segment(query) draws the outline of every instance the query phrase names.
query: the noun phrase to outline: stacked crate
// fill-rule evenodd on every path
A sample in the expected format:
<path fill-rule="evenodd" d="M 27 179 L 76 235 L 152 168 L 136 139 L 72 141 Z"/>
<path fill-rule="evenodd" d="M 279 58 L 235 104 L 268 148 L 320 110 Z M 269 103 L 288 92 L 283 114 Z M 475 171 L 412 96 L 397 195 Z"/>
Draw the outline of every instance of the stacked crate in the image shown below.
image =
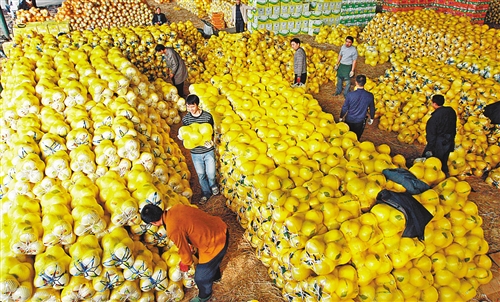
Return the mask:
<path fill-rule="evenodd" d="M 376 0 L 317 0 L 313 1 L 309 0 L 250 0 L 249 5 L 256 8 L 249 13 L 248 31 L 252 31 L 262 29 L 266 29 L 282 35 L 292 35 L 303 33 L 313 35 L 320 31 L 321 26 L 343 24 L 349 26 L 361 26 L 365 25 L 375 16 L 376 8 Z"/>
<path fill-rule="evenodd" d="M 485 18 L 490 6 L 490 1 L 486 1 L 482 0 L 484 1 L 468 1 L 467 11 L 466 15 L 471 18 L 471 22 L 473 23 L 480 24 L 484 24 Z"/>
<path fill-rule="evenodd" d="M 343 24 L 347 26 L 363 26 L 367 24 L 375 15 L 377 2 L 374 0 L 343 0 L 342 2 L 341 9 L 340 24 Z"/>
<path fill-rule="evenodd" d="M 485 16 L 488 10 L 490 1 L 480 0 L 451 0 L 453 1 L 445 0 L 385 0 L 381 10 L 388 12 L 393 12 L 415 10 L 426 8 L 434 9 L 434 10 L 448 14 L 462 16 L 466 16 L 471 18 L 471 22 L 480 24 L 484 23 Z"/>
<path fill-rule="evenodd" d="M 212 25 L 219 30 L 224 29 L 225 27 L 224 14 L 221 12 L 214 12 L 213 14 L 212 12 L 211 21 Z"/>
<path fill-rule="evenodd" d="M 402 11 L 417 10 L 422 9 L 428 7 L 431 1 L 427 0 L 385 0 L 383 6 L 382 5 L 382 10 L 386 12 L 395 12 Z"/>

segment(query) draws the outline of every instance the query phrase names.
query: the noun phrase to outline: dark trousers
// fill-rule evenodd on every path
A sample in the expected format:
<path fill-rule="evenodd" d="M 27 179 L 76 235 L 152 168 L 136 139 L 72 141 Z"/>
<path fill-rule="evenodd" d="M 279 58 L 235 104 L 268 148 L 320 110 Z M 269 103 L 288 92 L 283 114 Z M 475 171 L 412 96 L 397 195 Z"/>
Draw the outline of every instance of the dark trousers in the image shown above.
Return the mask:
<path fill-rule="evenodd" d="M 196 283 L 199 290 L 198 298 L 199 297 L 203 299 L 211 296 L 212 292 L 212 288 L 213 282 L 221 278 L 220 266 L 221 262 L 227 251 L 229 243 L 229 231 L 227 231 L 226 236 L 226 242 L 224 248 L 213 259 L 206 263 L 196 265 L 195 275 L 194 278 Z"/>
<path fill-rule="evenodd" d="M 173 84 L 176 88 L 178 92 L 178 95 L 183 98 L 185 97 L 184 94 L 184 82 L 182 82 L 178 84 L 176 84 L 174 78 L 172 78 L 172 82 Z"/>
<path fill-rule="evenodd" d="M 298 79 L 300 78 L 300 83 L 305 84 L 307 79 L 307 73 L 302 73 L 300 76 L 296 74 L 295 73 L 295 78 L 294 83 L 298 83 Z"/>
<path fill-rule="evenodd" d="M 354 132 L 357 136 L 358 140 L 360 140 L 360 138 L 364 130 L 365 123 L 364 122 L 356 123 L 351 123 L 347 122 L 348 127 L 349 125 L 350 131 Z"/>
<path fill-rule="evenodd" d="M 239 20 L 236 20 L 235 25 L 235 27 L 236 33 L 240 33 L 244 31 L 245 29 L 245 24 L 243 20 L 243 19 Z"/>
<path fill-rule="evenodd" d="M 444 135 L 437 137 L 434 149 L 432 149 L 427 146 L 425 148 L 422 156 L 425 157 L 425 153 L 430 150 L 433 154 L 432 156 L 437 158 L 441 161 L 442 165 L 442 171 L 447 174 L 449 173 L 448 162 L 449 155 L 454 149 L 455 144 L 454 141 L 454 136 L 448 134 L 444 134 Z"/>

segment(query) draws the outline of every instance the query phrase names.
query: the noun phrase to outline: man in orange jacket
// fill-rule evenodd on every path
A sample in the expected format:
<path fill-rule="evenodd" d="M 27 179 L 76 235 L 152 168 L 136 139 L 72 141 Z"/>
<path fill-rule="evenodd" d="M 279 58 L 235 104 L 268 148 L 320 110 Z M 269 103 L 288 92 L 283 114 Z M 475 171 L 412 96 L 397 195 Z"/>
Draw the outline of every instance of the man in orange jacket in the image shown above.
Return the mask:
<path fill-rule="evenodd" d="M 204 302 L 210 300 L 212 293 L 212 286 L 214 281 L 218 281 L 221 277 L 220 264 L 227 250 L 229 242 L 229 234 L 227 225 L 218 217 L 210 215 L 195 207 L 179 204 L 172 206 L 169 210 L 164 211 L 158 206 L 151 204 L 147 204 L 141 211 L 141 217 L 144 222 L 157 226 L 164 225 L 168 236 L 178 248 L 181 261 L 179 265 L 182 272 L 188 272 L 189 266 L 193 263 L 191 247 L 192 246 L 198 249 L 199 257 L 199 262 L 196 267 L 194 279 L 199 290 L 198 296 L 190 300 L 190 302 Z"/>

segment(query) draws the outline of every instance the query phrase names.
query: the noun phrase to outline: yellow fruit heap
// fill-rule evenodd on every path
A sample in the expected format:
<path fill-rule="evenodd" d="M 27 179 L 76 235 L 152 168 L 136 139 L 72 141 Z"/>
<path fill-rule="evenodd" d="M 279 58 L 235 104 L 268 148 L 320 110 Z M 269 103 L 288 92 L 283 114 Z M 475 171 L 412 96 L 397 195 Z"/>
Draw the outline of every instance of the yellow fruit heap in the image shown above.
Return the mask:
<path fill-rule="evenodd" d="M 390 147 L 386 145 L 375 146 L 370 142 L 359 143 L 343 123 L 334 123 L 332 116 L 323 112 L 316 101 L 301 88 L 291 89 L 280 76 L 268 71 L 211 78 L 216 89 L 206 84 L 191 85 L 190 92 L 200 96 L 203 108 L 213 113 L 220 136 L 219 152 L 224 196 L 228 197 L 227 206 L 237 213 L 241 224 L 246 228 L 245 235 L 256 249 L 257 255 L 266 266 L 271 277 L 283 291 L 284 298 L 292 300 L 307 296 L 314 300 L 330 299 L 337 301 L 361 298 L 368 301 L 420 299 L 428 301 L 466 301 L 475 296 L 478 286 L 491 281 L 491 260 L 485 255 L 488 249 L 481 227 L 482 222 L 474 203 L 466 200 L 471 188 L 466 182 L 451 178 L 445 179 L 438 159 L 432 158 L 411 168 L 415 175 L 434 188 L 414 196 L 435 216 L 425 229 L 425 241 L 401 237 L 406 222 L 403 214 L 387 205 L 374 205 L 376 195 L 383 189 L 405 191 L 401 185 L 386 180 L 382 173 L 383 169 L 405 166 L 405 160 L 401 155 L 390 156 Z"/>
<path fill-rule="evenodd" d="M 193 286 L 193 275 L 178 272 L 178 253 L 162 227 L 151 227 L 141 222 L 138 211 L 147 203 L 166 208 L 178 203 L 188 204 L 192 194 L 189 184 L 190 173 L 180 149 L 169 136 L 170 124 L 180 121 L 178 110 L 185 109 L 184 99 L 179 98 L 175 87 L 161 79 L 150 82 L 124 55 L 118 31 L 110 31 L 118 45 L 90 46 L 94 39 L 90 32 L 58 37 L 34 34 L 30 37 L 16 37 L 17 45 L 9 51 L 9 59 L 3 63 L 0 120 L 2 128 L 0 139 L 1 160 L 0 185 L 2 213 L 0 288 L 3 299 L 19 301 L 53 299 L 71 300 L 78 299 L 120 300 L 125 298 L 156 300 L 183 299 L 183 287 Z M 140 244 L 140 235 L 148 245 Z M 163 253 L 151 245 L 163 247 Z"/>
<path fill-rule="evenodd" d="M 376 45 L 382 40 L 389 40 L 398 56 L 412 58 L 431 57 L 441 61 L 454 62 L 460 69 L 466 69 L 472 73 L 479 74 L 485 78 L 500 77 L 500 70 L 498 48 L 498 29 L 490 28 L 486 25 L 471 24 L 470 18 L 466 17 L 453 16 L 449 14 L 439 13 L 433 10 L 418 10 L 403 12 L 390 12 L 378 14 L 371 20 L 360 34 L 359 38 L 368 45 Z"/>
<path fill-rule="evenodd" d="M 212 77 L 217 77 L 227 75 L 238 75 L 249 70 L 253 72 L 272 70 L 276 73 L 281 73 L 291 84 L 293 77 L 293 57 L 294 53 L 290 46 L 290 42 L 288 38 L 263 30 L 251 33 L 246 33 L 239 35 L 232 35 L 221 32 L 217 39 L 212 38 L 202 47 L 198 51 L 199 58 L 204 61 L 206 71 L 204 73 L 201 79 L 202 82 L 209 82 Z M 324 84 L 329 80 L 333 80 L 336 73 L 333 68 L 333 64 L 329 64 L 329 62 L 336 62 L 337 57 L 337 53 L 333 51 L 325 51 L 302 42 L 301 45 L 306 52 L 308 68 L 308 76 L 306 86 L 308 91 L 316 93 L 319 92 L 319 87 Z"/>
<path fill-rule="evenodd" d="M 337 46 L 341 46 L 345 43 L 345 39 L 347 36 L 351 36 L 355 38 L 353 45 L 357 46 L 359 43 L 358 39 L 357 39 L 361 32 L 361 28 L 357 26 L 347 26 L 340 24 L 336 25 L 326 26 L 321 26 L 319 33 L 315 37 L 315 41 L 319 43 L 326 43 L 331 44 Z"/>
<path fill-rule="evenodd" d="M 496 128 L 490 125 L 489 119 L 482 114 L 485 106 L 497 101 L 496 95 L 500 95 L 500 84 L 490 78 L 485 79 L 481 76 L 442 62 L 435 62 L 430 58 L 425 57 L 404 61 L 396 59 L 392 61 L 392 68 L 379 78 L 377 82 L 368 81 L 366 86 L 375 96 L 377 110 L 375 115 L 380 118 L 379 129 L 398 132 L 398 140 L 410 144 L 417 140 L 420 144 L 425 144 L 425 129 L 427 121 L 433 111 L 428 101 L 434 94 L 441 94 L 445 96 L 445 105 L 454 108 L 457 113 L 457 135 L 455 139 L 456 150 L 451 153 L 448 164 L 451 175 L 462 177 L 473 174 L 479 176 L 493 168 L 500 162 L 494 147 L 497 143 L 500 136 Z M 441 70 L 437 75 L 430 70 Z"/>

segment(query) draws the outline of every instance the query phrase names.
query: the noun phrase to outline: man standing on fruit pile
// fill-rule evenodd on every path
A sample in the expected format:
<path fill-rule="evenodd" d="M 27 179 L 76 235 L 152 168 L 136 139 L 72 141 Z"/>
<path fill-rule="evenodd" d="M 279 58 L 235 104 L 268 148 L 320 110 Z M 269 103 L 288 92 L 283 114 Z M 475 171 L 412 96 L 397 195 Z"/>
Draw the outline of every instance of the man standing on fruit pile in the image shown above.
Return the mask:
<path fill-rule="evenodd" d="M 156 8 L 156 13 L 153 15 L 152 22 L 153 25 L 161 25 L 167 23 L 168 23 L 168 21 L 164 13 L 161 12 L 161 8 L 159 7 Z"/>
<path fill-rule="evenodd" d="M 166 62 L 167 67 L 169 70 L 169 76 L 172 81 L 173 85 L 177 88 L 178 93 L 180 97 L 184 98 L 184 83 L 188 76 L 188 74 L 185 63 L 180 56 L 172 47 L 168 47 L 168 48 L 161 44 L 158 44 L 155 49 L 156 52 L 162 54 L 162 60 Z"/>
<path fill-rule="evenodd" d="M 358 75 L 356 78 L 356 90 L 348 93 L 346 98 L 342 107 L 339 122 L 345 120 L 349 127 L 357 136 L 359 141 L 364 129 L 366 121 L 370 126 L 373 122 L 375 112 L 374 95 L 363 88 L 366 83 L 366 75 Z M 370 118 L 367 117 L 367 108 L 370 112 Z"/>
<path fill-rule="evenodd" d="M 180 204 L 175 205 L 166 211 L 155 205 L 151 204 L 146 204 L 141 211 L 141 218 L 146 223 L 158 226 L 164 225 L 167 235 L 174 243 L 178 247 L 181 260 L 179 264 L 179 269 L 184 273 L 188 272 L 189 268 L 193 263 L 193 247 L 197 249 L 198 253 L 199 262 L 196 267 L 194 278 L 199 291 L 198 296 L 190 300 L 190 302 L 204 302 L 210 300 L 212 293 L 212 287 L 214 282 L 218 282 L 221 278 L 220 265 L 227 251 L 229 243 L 229 234 L 227 226 L 220 217 L 212 216 L 197 208 L 191 206 Z"/>
<path fill-rule="evenodd" d="M 245 4 L 241 4 L 241 0 L 235 0 L 235 4 L 232 8 L 231 24 L 234 24 L 235 26 L 236 33 L 240 33 L 244 31 L 245 31 L 245 25 L 247 22 L 247 10 L 255 10 L 255 8 L 247 5 Z"/>
<path fill-rule="evenodd" d="M 423 152 L 423 157 L 436 157 L 442 162 L 442 171 L 449 177 L 449 171 L 447 162 L 450 154 L 454 149 L 455 145 L 456 128 L 457 116 L 455 111 L 452 107 L 443 106 L 445 101 L 444 96 L 442 95 L 434 95 L 432 98 L 432 106 L 435 110 L 432 114 L 431 118 L 427 121 L 426 128 L 426 136 L 427 144 Z"/>
<path fill-rule="evenodd" d="M 354 75 L 358 54 L 357 49 L 353 46 L 352 46 L 354 39 L 352 36 L 347 36 L 346 39 L 345 44 L 342 46 L 338 56 L 338 60 L 335 66 L 335 70 L 337 71 L 337 85 L 336 89 L 335 96 L 339 95 L 342 91 L 344 80 L 346 83 L 344 90 L 344 97 L 347 97 L 348 91 L 349 93 L 351 82 L 350 84 L 351 79 Z"/>
<path fill-rule="evenodd" d="M 216 168 L 215 149 L 213 140 L 204 143 L 204 146 L 199 146 L 191 149 L 191 155 L 194 167 L 197 173 L 203 196 L 201 198 L 199 203 L 202 204 L 206 203 L 209 198 L 213 195 L 219 195 L 219 189 L 216 180 Z M 208 112 L 202 110 L 199 106 L 200 101 L 198 95 L 190 94 L 186 100 L 186 105 L 188 113 L 182 118 L 182 122 L 185 127 L 194 123 L 209 123 L 214 128 L 214 121 L 212 115 Z M 177 138 L 181 139 L 180 134 Z"/>
<path fill-rule="evenodd" d="M 306 54 L 304 50 L 300 45 L 300 40 L 297 38 L 293 38 L 291 41 L 291 46 L 294 51 L 295 49 L 294 62 L 294 81 L 291 87 L 300 87 L 305 85 L 307 77 L 307 67 Z"/>

